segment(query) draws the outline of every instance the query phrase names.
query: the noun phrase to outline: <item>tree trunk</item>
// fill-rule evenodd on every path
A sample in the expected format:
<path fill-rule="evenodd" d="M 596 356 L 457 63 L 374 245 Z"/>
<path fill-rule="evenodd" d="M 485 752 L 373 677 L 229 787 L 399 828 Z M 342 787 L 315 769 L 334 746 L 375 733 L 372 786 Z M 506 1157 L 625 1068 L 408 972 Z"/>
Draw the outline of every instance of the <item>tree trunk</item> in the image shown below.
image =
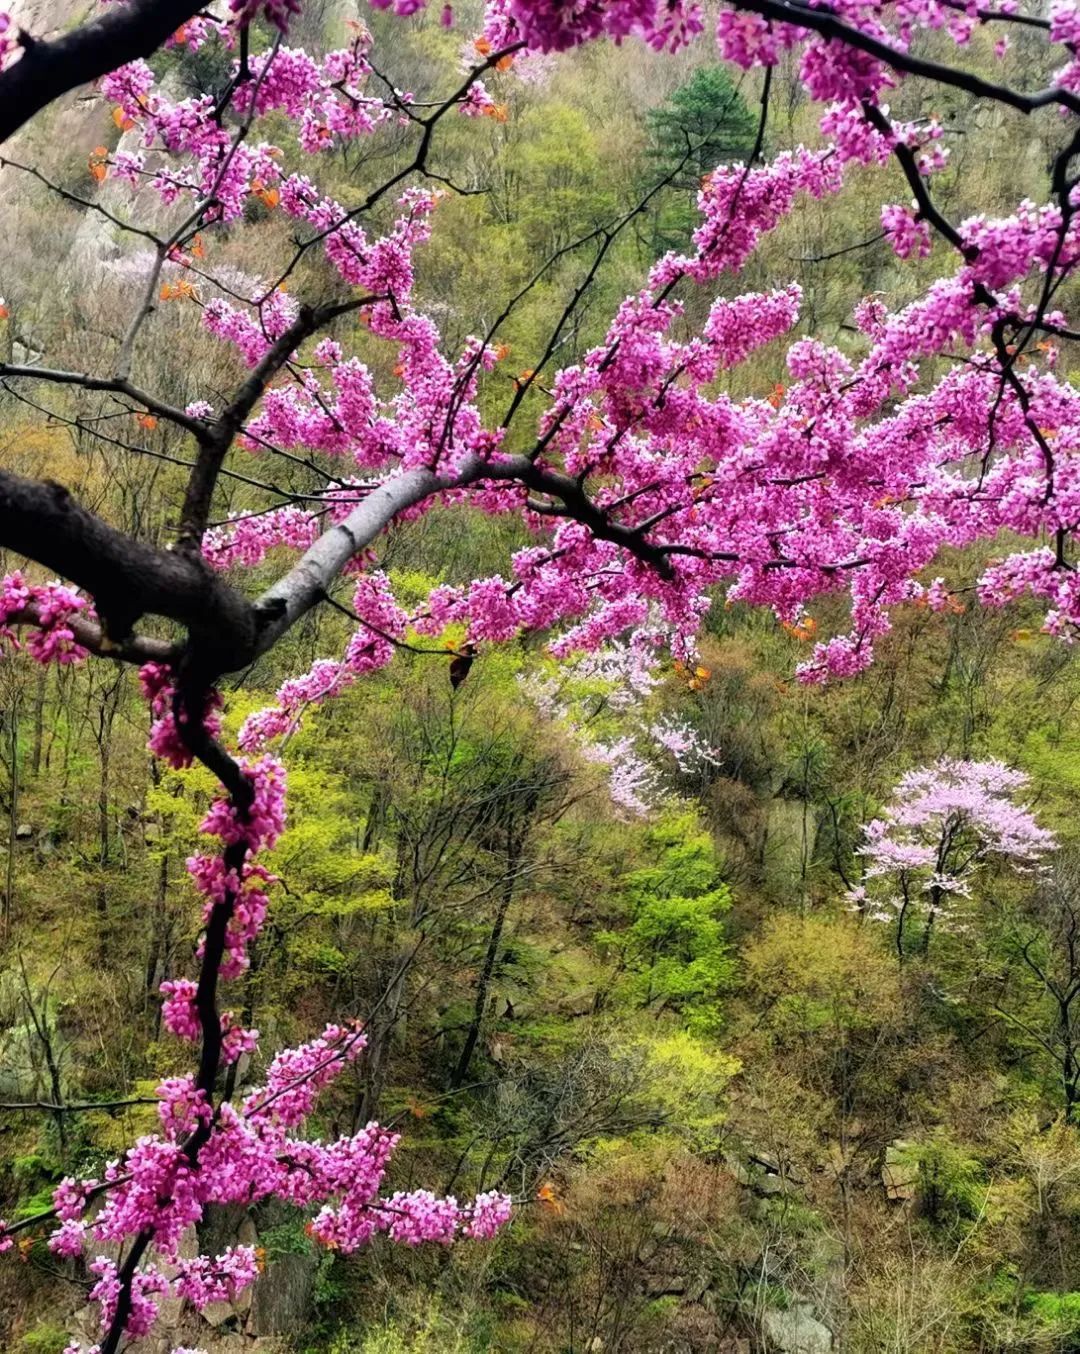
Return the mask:
<path fill-rule="evenodd" d="M 34 731 L 31 762 L 32 774 L 36 777 L 40 774 L 44 736 L 44 714 L 47 692 L 48 668 L 40 667 L 37 676 L 34 710 Z"/>
<path fill-rule="evenodd" d="M 465 1082 L 480 1034 L 491 981 L 497 960 L 505 923 L 514 893 L 515 876 L 514 867 L 509 867 L 489 940 L 482 969 L 477 984 L 473 1015 L 459 1059 L 450 1083 L 451 1089 L 457 1089 Z"/>
<path fill-rule="evenodd" d="M 365 1085 L 356 1116 L 358 1124 L 366 1123 L 377 1116 L 379 1101 L 385 1085 L 388 1068 L 390 1042 L 401 1016 L 406 997 L 408 972 L 415 956 L 415 944 L 399 948 L 385 988 L 369 1019 L 366 1031 L 368 1040 L 365 1052 Z M 391 893 L 395 900 L 403 902 L 408 895 L 408 843 L 402 833 L 397 842 L 397 866 Z M 415 920 L 417 899 L 413 896 L 410 919 Z"/>
<path fill-rule="evenodd" d="M 15 869 L 19 788 L 18 757 L 17 708 L 13 700 L 9 718 L 9 747 L 10 769 L 9 806 L 9 830 L 3 917 L 5 938 L 10 930 L 14 909 Z"/>

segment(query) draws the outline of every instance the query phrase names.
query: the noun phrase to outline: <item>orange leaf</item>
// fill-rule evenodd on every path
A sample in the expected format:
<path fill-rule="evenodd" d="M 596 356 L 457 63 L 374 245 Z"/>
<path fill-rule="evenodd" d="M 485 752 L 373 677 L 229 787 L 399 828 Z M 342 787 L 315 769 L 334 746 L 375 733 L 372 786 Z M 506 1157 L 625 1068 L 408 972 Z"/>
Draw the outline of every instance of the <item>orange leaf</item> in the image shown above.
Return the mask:
<path fill-rule="evenodd" d="M 500 361 L 504 359 L 510 354 L 511 350 L 510 345 L 500 341 L 495 347 L 494 352 L 496 361 Z"/>
<path fill-rule="evenodd" d="M 280 191 L 276 188 L 270 188 L 261 192 L 259 195 L 264 204 L 270 209 L 276 208 L 280 201 Z"/>
<path fill-rule="evenodd" d="M 477 53 L 483 56 L 489 55 L 492 49 L 492 45 L 489 39 L 482 37 L 475 40 L 474 46 Z"/>
<path fill-rule="evenodd" d="M 559 1215 L 565 1211 L 565 1206 L 558 1198 L 554 1185 L 550 1182 L 544 1182 L 537 1193 L 537 1201 L 543 1205 L 553 1213 Z"/>
<path fill-rule="evenodd" d="M 156 417 L 148 413 L 142 413 L 137 416 L 136 420 L 139 425 L 145 429 L 150 430 L 156 428 L 158 421 Z"/>
<path fill-rule="evenodd" d="M 794 638 L 801 642 L 805 642 L 813 638 L 817 630 L 817 624 L 813 617 L 807 617 L 797 624 L 783 623 L 783 629 Z"/>
<path fill-rule="evenodd" d="M 192 256 L 196 258 L 203 258 L 205 255 L 205 248 L 202 239 L 201 234 L 196 234 L 191 249 Z"/>
<path fill-rule="evenodd" d="M 89 171 L 94 180 L 98 182 L 104 181 L 107 176 L 107 168 L 103 163 L 91 162 L 89 165 Z"/>
<path fill-rule="evenodd" d="M 122 107 L 117 106 L 113 111 L 112 117 L 115 125 L 122 131 L 126 132 L 134 128 L 135 124 L 133 120 L 126 115 Z"/>
<path fill-rule="evenodd" d="M 513 64 L 514 59 L 514 55 L 511 53 L 503 56 L 498 59 L 495 64 L 496 71 L 504 71 L 510 69 Z"/>
<path fill-rule="evenodd" d="M 8 317 L 10 313 L 8 307 L 0 301 L 0 320 Z"/>
<path fill-rule="evenodd" d="M 786 390 L 782 384 L 777 383 L 772 392 L 768 397 L 768 401 L 774 409 L 778 409 L 783 399 Z"/>

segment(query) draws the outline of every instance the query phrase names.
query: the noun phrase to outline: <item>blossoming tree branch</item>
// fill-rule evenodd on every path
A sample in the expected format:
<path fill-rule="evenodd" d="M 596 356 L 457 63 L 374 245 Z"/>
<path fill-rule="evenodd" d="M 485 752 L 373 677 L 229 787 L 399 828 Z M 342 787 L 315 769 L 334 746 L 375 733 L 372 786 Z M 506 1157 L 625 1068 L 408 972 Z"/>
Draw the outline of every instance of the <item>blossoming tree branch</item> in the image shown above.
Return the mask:
<path fill-rule="evenodd" d="M 335 1027 L 270 1061 L 265 1084 L 234 1104 L 223 1072 L 258 1041 L 229 1011 L 221 988 L 243 972 L 275 882 L 258 860 L 284 824 L 285 773 L 273 750 L 305 712 L 389 661 L 405 637 L 464 630 L 463 672 L 479 646 L 542 630 L 557 657 L 591 651 L 642 627 L 689 662 L 702 616 L 717 595 L 770 607 L 786 625 L 811 633 L 804 607 L 825 591 L 850 595 L 850 628 L 817 642 L 800 675 L 809 682 L 860 672 L 903 603 L 951 604 L 930 568 L 939 551 L 1014 532 L 1031 543 L 985 570 L 976 587 L 988 606 L 1028 592 L 1046 603 L 1045 629 L 1071 639 L 1080 623 L 1080 586 L 1070 543 L 1080 515 L 1080 394 L 1055 374 L 1059 347 L 1079 337 L 1066 308 L 1079 253 L 1077 155 L 1080 150 L 1080 9 L 1055 2 L 1048 18 L 971 0 L 738 0 L 718 12 L 719 53 L 760 80 L 760 124 L 750 163 L 716 167 L 702 182 L 692 248 L 663 256 L 615 313 L 602 343 L 561 369 L 554 360 L 590 282 L 633 213 L 577 242 L 595 261 L 496 419 L 481 413 L 480 383 L 507 355 L 500 333 L 520 294 L 486 331 L 452 351 L 413 293 L 444 185 L 436 166 L 440 127 L 449 117 L 505 117 L 493 93 L 541 55 L 606 36 L 673 50 L 700 37 L 705 17 L 692 0 L 491 0 L 467 70 L 447 71 L 445 97 L 421 104 L 377 77 L 365 29 L 344 49 L 316 55 L 288 45 L 291 0 L 233 0 L 233 13 L 215 15 L 189 0 L 129 0 L 55 39 L 38 39 L 0 15 L 0 138 L 65 92 L 95 80 L 130 148 L 94 152 L 92 177 L 131 186 L 132 214 L 52 185 L 139 243 L 145 263 L 127 326 L 94 371 L 0 364 L 4 390 L 63 421 L 51 398 L 64 386 L 105 394 L 147 426 L 172 424 L 191 450 L 175 538 L 165 550 L 118 530 L 55 484 L 0 471 L 0 545 L 67 580 L 43 584 L 15 571 L 0 589 L 2 635 L 44 664 L 99 658 L 137 664 L 154 719 L 151 749 L 174 766 L 203 762 L 221 783 L 189 872 L 205 904 L 197 977 L 162 984 L 166 1028 L 193 1045 L 193 1070 L 158 1087 L 160 1126 L 96 1180 L 64 1180 L 51 1215 L 0 1227 L 5 1248 L 23 1228 L 48 1226 L 58 1255 L 94 1254 L 95 1242 L 118 1245 L 121 1259 L 93 1258 L 103 1354 L 148 1331 L 167 1292 L 200 1305 L 236 1294 L 257 1272 L 250 1249 L 179 1259 L 179 1237 L 212 1204 L 278 1197 L 313 1211 L 315 1239 L 349 1252 L 381 1231 L 404 1243 L 490 1237 L 509 1217 L 510 1200 L 492 1193 L 461 1203 L 422 1191 L 384 1195 L 381 1182 L 397 1138 L 375 1124 L 329 1145 L 302 1136 L 319 1092 L 364 1048 L 362 1027 Z M 740 271 L 760 240 L 806 198 L 837 194 L 850 171 L 895 160 L 912 201 L 882 205 L 882 227 L 900 259 L 928 254 L 935 234 L 953 254 L 949 271 L 903 310 L 852 297 L 862 355 L 856 359 L 810 337 L 789 343 L 787 390 L 739 401 L 724 392 L 723 373 L 799 323 L 798 285 L 713 302 L 700 332 L 686 334 L 681 297 Z M 947 160 L 938 123 L 894 118 L 888 92 L 909 79 L 958 90 L 1022 117 L 1056 109 L 1064 131 L 1046 203 L 1022 202 L 1005 218 L 950 221 L 935 203 L 934 176 Z M 401 605 L 370 551 L 383 532 L 440 504 L 521 516 L 535 538 L 496 576 L 434 589 L 419 608 Z M 287 680 L 273 705 L 247 719 L 234 751 L 220 737 L 218 682 L 268 651 L 346 575 L 355 625 L 346 648 Z M 172 403 L 139 382 L 161 305 L 189 299 L 200 304 L 208 341 L 239 354 L 248 374 L 226 398 Z M 246 287 L 211 264 L 214 233 L 239 229 L 253 199 L 292 219 L 295 242 L 272 279 Z M 341 202 L 319 188 L 319 160 L 393 125 L 412 137 L 414 156 L 403 168 Z M 989 82 L 964 66 L 964 44 L 981 25 L 1033 33 L 1044 44 L 1045 86 L 1027 91 Z M 821 113 L 822 144 L 763 159 L 773 71 L 791 59 Z M 145 58 L 161 46 L 225 45 L 233 68 L 223 93 L 177 100 L 159 85 Z M 320 481 L 309 493 L 291 494 L 246 472 L 249 451 L 305 465 Z M 212 528 L 222 478 L 238 477 L 265 494 L 265 508 Z M 359 323 L 395 355 L 389 384 L 347 352 L 347 333 Z M 294 562 L 258 597 L 227 581 L 282 546 Z M 137 193 L 159 197 L 171 227 L 158 231 L 136 219 Z M 920 55 L 921 30 L 955 43 L 954 62 Z M 394 202 L 397 218 L 386 233 L 370 232 L 373 211 Z M 256 42 L 250 26 L 264 12 L 278 36 Z M 319 258 L 322 291 L 297 292 Z M 288 121 L 288 146 L 259 138 Z M 6 158 L 7 167 L 48 180 L 39 168 Z M 79 425 L 107 441 L 109 424 Z M 403 16 L 422 0 L 394 0 Z"/>

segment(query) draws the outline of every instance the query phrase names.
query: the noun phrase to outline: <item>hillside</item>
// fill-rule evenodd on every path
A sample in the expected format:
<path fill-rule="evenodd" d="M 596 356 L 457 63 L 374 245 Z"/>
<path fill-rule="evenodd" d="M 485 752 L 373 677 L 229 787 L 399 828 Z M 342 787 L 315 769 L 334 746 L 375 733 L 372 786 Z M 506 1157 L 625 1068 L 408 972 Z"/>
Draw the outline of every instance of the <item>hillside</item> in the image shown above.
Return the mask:
<path fill-rule="evenodd" d="M 229 1104 L 263 1086 L 272 1057 L 329 1025 L 364 1022 L 367 1047 L 323 1093 L 304 1133 L 328 1142 L 376 1120 L 399 1135 L 389 1190 L 510 1194 L 514 1218 L 494 1239 L 444 1246 L 312 1244 L 313 1209 L 278 1197 L 213 1205 L 182 1237 L 180 1260 L 254 1245 L 260 1277 L 230 1301 L 165 1301 L 155 1333 L 128 1342 L 132 1354 L 196 1347 L 208 1354 L 687 1354 L 1068 1351 L 1080 1346 L 1080 658 L 1046 627 L 1043 600 L 982 607 L 976 579 L 1024 544 L 1008 531 L 942 550 L 920 580 L 936 591 L 895 604 L 871 666 L 845 679 L 809 685 L 795 675 L 821 637 L 846 631 L 847 596 L 823 593 L 790 620 L 714 587 L 693 655 L 648 639 L 656 614 L 603 644 L 554 654 L 543 625 L 477 639 L 458 614 L 386 637 L 393 659 L 291 705 L 276 752 L 288 762 L 287 825 L 259 858 L 273 877 L 266 920 L 230 987 L 236 1025 L 260 1035 L 217 1078 Z M 105 662 L 41 664 L 23 646 L 0 663 L 0 1216 L 19 1223 L 46 1211 L 62 1178 L 94 1177 L 158 1124 L 159 1082 L 189 1073 L 192 1053 L 162 1016 L 161 984 L 194 979 L 204 912 L 187 860 L 202 849 L 219 784 L 205 764 L 181 769 L 147 753 L 154 718 L 134 666 Z M 487 74 L 497 113 L 444 119 L 432 150 L 437 228 L 415 251 L 414 299 L 455 353 L 502 316 L 499 356 L 476 375 L 479 416 L 522 408 L 500 451 L 522 455 L 553 393 L 554 373 L 604 341 L 613 314 L 667 249 L 691 249 L 698 191 L 716 163 L 824 144 L 792 53 L 770 70 L 769 119 L 759 134 L 763 73 L 717 63 L 713 44 L 671 54 L 605 40 Z M 270 285 L 299 237 L 275 186 L 254 189 L 237 219 L 186 244 L 191 271 L 154 271 L 154 246 L 188 211 L 144 177 L 133 189 L 114 168 L 140 149 L 142 129 L 100 91 L 63 96 L 5 144 L 0 172 L 0 356 L 86 373 L 113 361 L 146 287 L 154 322 L 130 353 L 130 383 L 180 410 L 221 404 L 248 372 L 241 350 L 206 342 L 207 307 Z M 853 311 L 869 295 L 898 311 L 952 265 L 946 240 L 901 261 L 881 230 L 881 204 L 911 198 L 899 166 L 853 168 L 839 192 L 803 199 L 738 270 L 679 294 L 678 339 L 699 334 L 717 297 L 801 287 L 796 326 L 708 384 L 713 394 L 784 402 L 790 344 L 812 336 L 858 363 L 871 344 Z M 153 547 L 176 538 L 194 451 L 190 432 L 107 391 L 0 376 L 4 470 L 60 484 L 81 504 Z M 1042 202 L 1071 126 L 1051 107 L 1019 124 L 962 91 L 904 84 L 892 98 L 896 117 L 940 120 L 951 157 L 934 188 L 948 220 L 1011 213 L 1024 195 Z M 280 456 L 251 426 L 225 457 L 204 547 L 222 578 L 252 599 L 273 586 L 288 555 L 280 540 L 235 547 L 273 508 L 320 515 L 371 487 L 301 440 Z M 429 511 L 404 514 L 355 556 L 413 617 L 439 589 L 468 588 L 538 541 L 536 521 L 449 495 Z M 422 114 L 460 77 L 478 13 L 397 15 L 330 0 L 304 4 L 288 43 L 326 52 L 372 29 L 372 87 L 407 92 Z M 99 1339 L 87 1265 L 29 1228 L 0 1264 L 0 1347 L 15 1354 L 55 1354 Z M 220 680 L 222 737 L 232 746 L 297 675 L 351 650 L 354 577 Z M 410 165 L 413 129 L 404 113 L 324 159 L 319 191 L 350 200 Z M 159 49 L 149 62 L 169 98 L 221 93 L 233 59 L 211 44 Z M 1020 31 L 1006 54 L 979 28 L 964 56 L 982 76 L 1034 87 L 1046 72 L 1039 35 Z M 343 355 L 388 384 L 406 368 L 362 313 L 332 331 Z M 278 295 L 357 299 L 319 253 L 304 251 Z M 12 15 L 42 35 L 74 26 L 85 7 L 28 1 Z M 934 803 L 906 837 L 905 776 L 935 767 Z M 396 229 L 398 201 L 389 193 L 360 215 L 370 236 Z M 284 110 L 270 109 L 266 132 L 308 160 Z M 42 586 L 55 574 L 8 548 L 3 565 Z M 322 379 L 313 346 L 278 385 Z M 947 349 L 924 364 L 927 382 L 951 368 Z M 947 38 L 926 32 L 918 50 L 939 59 Z M 1055 376 L 1079 385 L 1066 342 Z M 266 53 L 273 30 L 260 18 L 251 48 Z M 1077 291 L 1070 277 L 1054 298 L 1066 313 Z"/>

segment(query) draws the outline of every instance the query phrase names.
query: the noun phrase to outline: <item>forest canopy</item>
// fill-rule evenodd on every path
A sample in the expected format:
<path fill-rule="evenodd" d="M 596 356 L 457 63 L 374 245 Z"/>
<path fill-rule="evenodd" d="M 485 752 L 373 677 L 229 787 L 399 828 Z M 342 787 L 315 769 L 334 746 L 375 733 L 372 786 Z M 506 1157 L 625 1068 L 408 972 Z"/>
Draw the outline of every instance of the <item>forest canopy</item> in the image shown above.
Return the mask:
<path fill-rule="evenodd" d="M 954 0 L 770 0 L 421 3 L 129 0 L 94 10 L 16 4 L 0 16 L 0 397 L 6 440 L 0 467 L 0 811 L 0 1286 L 4 1348 L 62 1354 L 506 1351 L 1069 1351 L 1080 1338 L 1080 842 L 1075 825 L 1080 393 L 1073 364 L 1080 199 L 1080 11 L 1072 3 L 984 8 Z"/>

